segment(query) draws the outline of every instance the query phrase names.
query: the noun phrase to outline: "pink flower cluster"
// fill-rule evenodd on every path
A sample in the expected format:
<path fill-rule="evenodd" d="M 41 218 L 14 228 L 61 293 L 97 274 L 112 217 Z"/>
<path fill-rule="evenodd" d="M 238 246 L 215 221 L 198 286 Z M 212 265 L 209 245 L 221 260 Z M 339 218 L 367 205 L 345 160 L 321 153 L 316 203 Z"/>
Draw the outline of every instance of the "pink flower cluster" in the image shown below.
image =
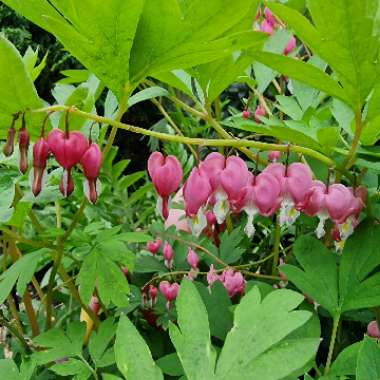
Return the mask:
<path fill-rule="evenodd" d="M 264 18 L 260 25 L 260 31 L 261 31 L 270 35 L 273 35 L 276 29 L 280 27 L 281 25 L 279 21 L 272 13 L 268 8 L 265 8 L 264 13 Z M 286 55 L 290 54 L 296 47 L 296 37 L 292 36 L 284 49 L 283 54 Z"/>
<path fill-rule="evenodd" d="M 230 268 L 224 270 L 221 275 L 218 275 L 212 264 L 207 275 L 207 279 L 210 289 L 213 284 L 217 281 L 221 281 L 231 298 L 232 298 L 238 294 L 244 294 L 246 281 L 241 273 Z"/>
<path fill-rule="evenodd" d="M 270 163 L 259 175 L 253 175 L 249 170 L 244 160 L 237 156 L 224 157 L 221 153 L 212 152 L 197 167 L 193 168 L 183 187 L 183 194 L 188 222 L 194 235 L 198 236 L 204 231 L 208 224 L 207 216 L 211 210 L 218 224 L 222 224 L 229 213 L 238 214 L 244 211 L 247 215 L 248 220 L 244 230 L 250 238 L 255 234 L 254 220 L 257 215 L 270 217 L 279 212 L 279 224 L 290 226 L 295 222 L 301 212 L 309 216 L 316 216 L 321 219 L 315 232 L 320 239 L 325 233 L 325 223 L 327 219 L 331 219 L 335 225 L 334 236 L 337 242 L 345 241 L 358 223 L 359 216 L 366 202 L 367 190 L 361 186 L 354 189 L 340 184 L 325 185 L 321 181 L 315 180 L 309 167 L 302 163 L 296 162 L 287 166 L 278 162 Z M 174 191 L 178 189 L 182 175 L 182 170 L 178 161 L 173 156 L 170 161 L 176 162 L 171 169 L 165 172 L 164 188 L 168 182 L 176 184 L 170 189 Z M 159 195 L 164 194 L 160 188 L 160 181 L 156 171 L 154 184 Z M 279 152 L 270 152 L 269 157 L 276 161 L 279 157 Z"/>
<path fill-rule="evenodd" d="M 42 135 L 33 146 L 33 173 L 32 192 L 36 197 L 40 194 L 46 174 L 47 161 L 51 153 L 64 170 L 60 185 L 60 190 L 64 196 L 70 195 L 74 190 L 74 183 L 71 174 L 72 169 L 79 163 L 87 180 L 84 184 L 85 194 L 92 203 L 96 202 L 98 195 L 98 190 L 99 184 L 97 179 L 100 171 L 102 160 L 102 155 L 99 146 L 86 138 L 81 132 L 70 131 L 67 126 L 65 132 L 59 129 L 55 129 L 50 132 L 47 139 Z M 22 127 L 18 130 L 18 137 L 20 153 L 20 171 L 25 174 L 28 169 L 28 151 L 30 143 L 30 136 L 23 119 Z M 13 125 L 8 132 L 8 139 L 3 153 L 8 156 L 13 153 L 13 146 L 15 134 Z"/>

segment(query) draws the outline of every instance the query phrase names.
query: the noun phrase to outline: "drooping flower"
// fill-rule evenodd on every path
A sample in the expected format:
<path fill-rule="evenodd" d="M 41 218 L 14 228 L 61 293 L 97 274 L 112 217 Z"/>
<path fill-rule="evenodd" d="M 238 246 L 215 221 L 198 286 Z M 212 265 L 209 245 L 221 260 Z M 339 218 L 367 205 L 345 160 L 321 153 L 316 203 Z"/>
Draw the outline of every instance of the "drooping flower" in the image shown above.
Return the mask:
<path fill-rule="evenodd" d="M 14 150 L 14 144 L 16 132 L 16 130 L 14 126 L 14 122 L 13 122 L 11 127 L 9 128 L 7 138 L 6 143 L 4 146 L 3 151 L 4 155 L 8 157 L 12 155 Z"/>
<path fill-rule="evenodd" d="M 156 239 L 158 240 L 150 241 L 148 242 L 146 247 L 148 251 L 155 255 L 159 252 L 161 246 L 161 242 L 162 243 L 160 239 Z"/>
<path fill-rule="evenodd" d="M 165 242 L 163 250 L 163 256 L 165 260 L 165 264 L 167 268 L 171 269 L 173 264 L 174 251 L 172 247 L 169 242 Z"/>
<path fill-rule="evenodd" d="M 189 248 L 187 256 L 187 261 L 189 265 L 190 265 L 192 269 L 197 270 L 198 270 L 199 261 L 199 257 L 197 253 L 193 250 L 190 248 Z"/>
<path fill-rule="evenodd" d="M 167 301 L 167 309 L 169 310 L 171 307 L 172 303 L 177 297 L 180 287 L 181 286 L 177 283 L 173 283 L 171 284 L 167 281 L 161 281 L 159 285 L 159 289 L 160 291 Z"/>
<path fill-rule="evenodd" d="M 32 191 L 35 196 L 39 195 L 42 189 L 42 185 L 48 158 L 50 152 L 50 148 L 48 143 L 45 138 L 41 137 L 33 146 L 33 165 L 34 169 L 33 178 Z"/>
<path fill-rule="evenodd" d="M 157 302 L 158 290 L 154 285 L 150 285 L 149 288 L 149 294 L 151 301 L 151 307 L 153 307 L 156 303 Z"/>
<path fill-rule="evenodd" d="M 299 210 L 303 205 L 306 196 L 313 184 L 312 176 L 310 168 L 306 165 L 301 163 L 293 163 L 287 167 L 280 163 L 274 163 L 268 165 L 263 172 L 272 174 L 275 178 L 276 177 L 282 188 L 283 199 L 281 205 L 279 219 L 280 225 L 287 225 L 289 226 L 293 224 L 300 214 Z"/>
<path fill-rule="evenodd" d="M 278 24 L 278 22 L 276 18 L 270 10 L 269 8 L 265 7 L 264 11 L 265 19 L 274 27 L 276 27 Z"/>
<path fill-rule="evenodd" d="M 207 274 L 207 281 L 210 289 L 214 282 L 220 280 L 220 276 L 217 273 L 216 269 L 215 269 L 213 264 L 211 264 L 209 271 Z"/>
<path fill-rule="evenodd" d="M 276 162 L 280 159 L 281 155 L 281 152 L 279 151 L 269 151 L 268 155 L 268 159 L 272 162 Z"/>
<path fill-rule="evenodd" d="M 25 174 L 28 169 L 28 153 L 30 142 L 30 135 L 25 125 L 25 122 L 23 117 L 22 127 L 19 129 L 18 133 L 18 137 L 20 156 L 19 168 L 21 172 L 21 173 Z"/>
<path fill-rule="evenodd" d="M 245 119 L 249 119 L 251 115 L 250 111 L 246 109 L 247 110 L 243 110 L 242 115 L 243 118 Z"/>
<path fill-rule="evenodd" d="M 375 320 L 369 323 L 367 327 L 367 333 L 370 337 L 378 339 L 380 339 L 380 332 L 377 321 Z"/>
<path fill-rule="evenodd" d="M 89 145 L 87 138 L 81 133 L 76 131 L 70 132 L 64 132 L 59 129 L 54 129 L 49 134 L 47 139 L 50 149 L 58 163 L 63 167 L 64 171 L 60 185 L 60 189 L 63 195 L 66 196 L 70 195 L 74 189 L 74 184 L 71 175 L 72 168 L 80 162 Z"/>
<path fill-rule="evenodd" d="M 225 270 L 224 270 L 220 278 L 229 295 L 231 298 L 237 295 L 238 294 L 243 294 L 245 289 L 245 286 L 246 282 L 242 274 L 231 269 L 227 269 Z"/>
<path fill-rule="evenodd" d="M 289 55 L 296 47 L 296 39 L 293 35 L 288 42 L 285 48 L 284 49 L 283 54 L 285 55 Z"/>
<path fill-rule="evenodd" d="M 266 109 L 262 105 L 258 105 L 255 111 L 254 117 L 256 122 L 259 123 L 261 123 L 261 117 L 265 116 L 266 114 Z"/>
<path fill-rule="evenodd" d="M 186 208 L 186 215 L 191 218 L 189 222 L 193 233 L 195 236 L 199 236 L 203 229 L 207 226 L 207 222 L 205 214 L 205 207 L 209 198 L 212 193 L 212 188 L 208 176 L 203 172 L 196 168 L 193 168 L 184 186 L 183 192 Z"/>
<path fill-rule="evenodd" d="M 183 174 L 182 168 L 180 163 L 176 157 L 171 155 L 165 157 L 159 152 L 153 152 L 150 156 L 148 162 L 148 171 L 156 190 L 160 197 L 158 198 L 157 205 L 157 209 L 164 219 L 167 219 L 169 214 L 169 197 L 178 190 L 182 180 Z"/>
<path fill-rule="evenodd" d="M 253 222 L 256 215 L 259 214 L 263 216 L 270 216 L 277 211 L 280 206 L 282 198 L 281 196 L 282 190 L 281 185 L 275 177 L 269 173 L 264 172 L 253 178 L 251 183 L 247 185 L 241 190 L 239 199 L 237 206 L 240 210 L 244 210 L 248 216 L 248 220 L 244 230 L 249 238 L 255 234 L 255 228 Z"/>
<path fill-rule="evenodd" d="M 274 28 L 272 24 L 266 19 L 264 19 L 260 25 L 260 31 L 264 33 L 266 33 L 270 35 L 273 35 L 274 32 Z"/>
<path fill-rule="evenodd" d="M 99 183 L 98 179 L 102 162 L 102 153 L 97 143 L 91 143 L 89 147 L 85 152 L 82 157 L 80 163 L 83 169 L 84 174 L 87 179 L 87 185 L 85 181 L 85 193 L 90 202 L 96 203 L 98 196 L 99 187 Z"/>

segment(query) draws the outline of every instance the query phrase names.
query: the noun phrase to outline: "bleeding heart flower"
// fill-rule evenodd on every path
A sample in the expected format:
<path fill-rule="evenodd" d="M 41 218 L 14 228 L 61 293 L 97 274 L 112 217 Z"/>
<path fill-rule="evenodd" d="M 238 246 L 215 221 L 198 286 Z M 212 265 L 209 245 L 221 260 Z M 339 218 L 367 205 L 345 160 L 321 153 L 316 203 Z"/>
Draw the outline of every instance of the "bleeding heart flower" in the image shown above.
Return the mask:
<path fill-rule="evenodd" d="M 291 53 L 296 47 L 296 39 L 293 35 L 288 42 L 283 52 L 284 55 L 287 55 Z"/>
<path fill-rule="evenodd" d="M 18 135 L 20 158 L 19 166 L 21 173 L 25 174 L 28 169 L 28 151 L 30 143 L 30 135 L 27 129 L 26 128 L 24 119 L 23 118 L 23 123 L 21 128 L 19 130 Z"/>
<path fill-rule="evenodd" d="M 274 27 L 276 27 L 278 23 L 277 19 L 276 18 L 270 10 L 269 8 L 265 7 L 264 11 L 265 19 Z"/>
<path fill-rule="evenodd" d="M 43 180 L 44 175 L 47 164 L 47 160 L 50 153 L 50 148 L 48 142 L 42 137 L 33 145 L 33 157 L 34 177 L 32 187 L 32 193 L 36 196 L 41 192 Z"/>
<path fill-rule="evenodd" d="M 83 169 L 84 174 L 87 179 L 88 186 L 85 185 L 85 193 L 90 202 L 95 203 L 97 199 L 98 195 L 99 182 L 98 179 L 102 162 L 102 154 L 98 144 L 92 142 L 89 148 L 85 152 L 82 157 L 80 163 Z"/>
<path fill-rule="evenodd" d="M 92 296 L 90 303 L 90 307 L 94 314 L 98 315 L 100 310 L 101 306 L 97 297 L 96 296 Z"/>
<path fill-rule="evenodd" d="M 65 170 L 61 181 L 60 188 L 61 191 L 64 196 L 70 195 L 74 189 L 74 183 L 71 176 L 71 169 L 80 162 L 82 157 L 88 148 L 89 147 L 89 143 L 86 137 L 81 132 L 64 132 L 59 129 L 53 129 L 48 136 L 48 142 L 50 149 L 57 161 Z"/>
<path fill-rule="evenodd" d="M 208 177 L 213 191 L 217 191 L 220 185 L 220 174 L 224 169 L 226 164 L 226 160 L 224 156 L 217 152 L 213 152 L 206 156 L 204 161 L 200 163 L 199 168 L 200 172 L 207 175 Z"/>
<path fill-rule="evenodd" d="M 313 183 L 311 170 L 307 165 L 300 163 L 293 163 L 286 168 L 282 163 L 274 163 L 268 165 L 263 172 L 272 174 L 278 181 L 282 187 L 282 192 L 283 198 L 279 218 L 280 225 L 287 225 L 289 226 L 293 224 L 300 214 L 299 209 L 301 209 L 304 204 L 305 198 Z"/>
<path fill-rule="evenodd" d="M 238 294 L 243 294 L 245 289 L 245 286 L 246 282 L 242 274 L 231 269 L 228 269 L 224 270 L 220 278 L 229 295 L 231 298 Z"/>
<path fill-rule="evenodd" d="M 214 283 L 216 281 L 220 280 L 220 276 L 218 275 L 216 270 L 213 265 L 212 263 L 209 270 L 209 271 L 207 274 L 207 280 L 209 287 L 209 291 L 211 288 L 211 287 Z"/>
<path fill-rule="evenodd" d="M 153 307 L 156 303 L 157 302 L 158 290 L 156 286 L 150 285 L 149 288 L 149 294 L 151 301 L 151 307 Z"/>
<path fill-rule="evenodd" d="M 239 201 L 237 203 L 238 209 L 242 209 L 247 213 L 248 217 L 247 223 L 244 230 L 250 239 L 255 234 L 255 228 L 253 222 L 256 215 L 260 214 L 264 216 L 270 216 L 277 211 L 280 206 L 282 198 L 281 194 L 282 190 L 281 185 L 275 177 L 269 173 L 263 172 L 253 179 L 251 183 L 241 189 Z"/>
<path fill-rule="evenodd" d="M 279 151 L 269 151 L 268 155 L 268 159 L 272 162 L 275 162 L 279 160 L 281 156 L 281 152 Z"/>
<path fill-rule="evenodd" d="M 148 171 L 157 192 L 160 196 L 157 203 L 157 209 L 164 219 L 167 219 L 169 214 L 169 198 L 171 194 L 178 190 L 182 180 L 183 174 L 182 168 L 180 163 L 176 157 L 171 155 L 165 157 L 159 152 L 153 152 L 149 158 L 148 163 Z"/>
<path fill-rule="evenodd" d="M 167 301 L 167 309 L 169 310 L 171 307 L 172 302 L 176 299 L 180 288 L 180 285 L 177 283 L 173 283 L 171 284 L 167 281 L 162 281 L 159 285 L 159 289 L 160 291 Z"/>
<path fill-rule="evenodd" d="M 376 320 L 374 320 L 369 323 L 367 327 L 367 333 L 370 337 L 378 339 L 380 339 L 380 331 Z"/>
<path fill-rule="evenodd" d="M 172 268 L 174 253 L 174 251 L 171 245 L 167 242 L 165 242 L 163 250 L 163 256 L 165 260 L 165 264 L 167 268 L 171 269 Z"/>
<path fill-rule="evenodd" d="M 212 190 L 208 176 L 203 172 L 196 168 L 193 168 L 184 186 L 183 193 L 186 206 L 186 215 L 191 218 L 189 223 L 192 231 L 195 236 L 199 236 L 203 229 L 207 226 L 207 222 L 204 209 L 208 200 L 212 193 Z"/>
<path fill-rule="evenodd" d="M 148 242 L 146 247 L 148 251 L 155 255 L 159 252 L 161 246 L 161 242 L 162 243 L 160 239 L 156 239 L 158 240 Z"/>
<path fill-rule="evenodd" d="M 272 24 L 266 19 L 264 19 L 262 23 L 260 25 L 260 31 L 264 33 L 266 33 L 270 35 L 273 35 L 274 31 L 274 28 Z"/>
<path fill-rule="evenodd" d="M 242 113 L 242 117 L 245 119 L 249 119 L 251 115 L 249 110 L 244 110 Z"/>
<path fill-rule="evenodd" d="M 255 120 L 257 123 L 261 123 L 261 117 L 262 117 L 266 115 L 266 108 L 260 105 L 256 108 L 254 116 Z"/>

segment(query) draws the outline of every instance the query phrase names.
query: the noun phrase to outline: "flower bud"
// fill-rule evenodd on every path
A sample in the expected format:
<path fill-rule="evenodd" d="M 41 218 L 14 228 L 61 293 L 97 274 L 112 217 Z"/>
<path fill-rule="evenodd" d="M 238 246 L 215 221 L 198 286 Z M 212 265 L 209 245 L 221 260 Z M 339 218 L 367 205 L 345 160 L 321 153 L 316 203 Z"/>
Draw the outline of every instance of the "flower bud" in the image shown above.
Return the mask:
<path fill-rule="evenodd" d="M 165 260 L 165 264 L 169 269 L 172 268 L 172 264 L 174 255 L 174 252 L 172 246 L 167 242 L 165 242 L 163 250 L 163 256 Z"/>
<path fill-rule="evenodd" d="M 159 252 L 161 245 L 161 240 L 157 239 L 158 240 L 148 242 L 146 247 L 148 251 L 155 255 Z"/>
<path fill-rule="evenodd" d="M 14 150 L 14 143 L 16 131 L 13 125 L 9 128 L 9 129 L 6 143 L 3 149 L 3 152 L 6 157 L 7 155 L 7 157 L 12 155 Z"/>
<path fill-rule="evenodd" d="M 249 110 L 244 110 L 242 113 L 242 117 L 245 119 L 249 119 L 251 115 Z"/>
<path fill-rule="evenodd" d="M 20 154 L 20 161 L 19 166 L 21 173 L 25 174 L 28 168 L 28 152 L 30 141 L 30 136 L 28 131 L 25 126 L 24 124 L 19 130 L 18 135 L 19 146 Z"/>
<path fill-rule="evenodd" d="M 41 137 L 33 146 L 33 159 L 34 175 L 32 187 L 32 192 L 36 197 L 41 191 L 43 178 L 47 163 L 47 161 L 50 151 L 49 145 L 45 139 Z"/>
<path fill-rule="evenodd" d="M 88 190 L 87 187 L 85 193 L 90 202 L 95 203 L 98 196 L 97 183 L 102 161 L 102 153 L 97 143 L 91 143 L 90 147 L 86 150 L 81 159 L 80 163 L 83 169 L 84 174 L 87 179 L 88 183 Z"/>
<path fill-rule="evenodd" d="M 281 156 L 281 152 L 279 151 L 269 151 L 268 155 L 268 159 L 272 162 L 275 162 L 279 160 Z"/>
<path fill-rule="evenodd" d="M 378 339 L 380 339 L 380 331 L 376 320 L 374 320 L 369 323 L 367 327 L 367 333 L 370 337 Z"/>
<path fill-rule="evenodd" d="M 284 55 L 287 55 L 291 53 L 296 47 L 296 39 L 293 35 L 288 42 L 283 52 Z"/>
<path fill-rule="evenodd" d="M 193 250 L 190 248 L 189 248 L 187 256 L 187 261 L 189 265 L 190 265 L 192 269 L 196 270 L 198 269 L 199 261 L 199 257 L 197 253 Z"/>
<path fill-rule="evenodd" d="M 266 109 L 261 105 L 260 105 L 256 108 L 254 116 L 255 120 L 257 123 L 261 123 L 261 117 L 262 117 L 266 115 Z"/>

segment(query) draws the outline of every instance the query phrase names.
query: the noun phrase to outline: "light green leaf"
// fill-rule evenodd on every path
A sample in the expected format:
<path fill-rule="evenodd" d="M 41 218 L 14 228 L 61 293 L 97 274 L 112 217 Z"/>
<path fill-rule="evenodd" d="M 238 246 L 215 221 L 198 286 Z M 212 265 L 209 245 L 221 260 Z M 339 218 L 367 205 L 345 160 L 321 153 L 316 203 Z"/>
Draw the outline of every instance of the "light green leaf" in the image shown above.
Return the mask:
<path fill-rule="evenodd" d="M 262 301 L 257 286 L 247 293 L 235 310 L 234 326 L 227 336 L 226 341 L 219 358 L 216 371 L 216 379 L 221 380 L 246 380 L 254 378 L 262 380 L 278 380 L 290 375 L 304 366 L 315 356 L 319 343 L 319 336 L 305 336 L 294 339 L 287 339 L 288 335 L 302 326 L 310 319 L 312 313 L 305 311 L 293 311 L 303 300 L 303 296 L 290 290 L 281 290 L 272 292 Z M 244 354 L 243 354 L 240 347 L 244 347 Z"/>
<path fill-rule="evenodd" d="M 0 359 L 0 374 L 1 378 L 9 380 L 20 380 L 20 374 L 18 369 L 16 365 L 13 360 L 9 359 Z"/>
<path fill-rule="evenodd" d="M 127 317 L 122 316 L 119 322 L 116 334 L 115 351 L 116 363 L 120 371 L 127 380 L 163 380 L 163 376 L 161 371 L 157 366 L 152 358 L 151 354 L 147 345 L 134 326 Z"/>
<path fill-rule="evenodd" d="M 0 137 L 4 138 L 11 123 L 13 114 L 22 111 L 39 108 L 42 106 L 42 102 L 39 98 L 30 75 L 17 49 L 4 37 L 0 34 L 0 79 L 1 83 L 0 88 Z M 29 114 L 27 118 L 29 132 L 34 136 L 38 135 L 42 119 L 42 115 L 33 115 L 33 118 Z"/>
<path fill-rule="evenodd" d="M 334 361 L 331 367 L 330 375 L 339 376 L 347 376 L 351 375 L 352 376 L 356 374 L 357 357 L 360 349 L 362 345 L 362 342 L 358 342 L 351 345 L 344 349 Z"/>
<path fill-rule="evenodd" d="M 101 323 L 99 328 L 97 332 L 93 332 L 89 344 L 89 351 L 92 359 L 98 367 L 104 357 L 107 351 L 106 350 L 109 344 L 114 336 L 116 332 L 116 326 L 114 323 L 114 319 L 111 317 Z"/>
<path fill-rule="evenodd" d="M 91 371 L 82 361 L 78 359 L 71 358 L 66 361 L 62 363 L 51 366 L 50 369 L 58 375 L 62 376 L 66 376 L 73 375 L 73 379 L 78 380 L 87 380 L 91 375 Z"/>
<path fill-rule="evenodd" d="M 176 301 L 176 306 L 178 314 L 178 327 L 170 322 L 169 329 L 170 337 L 175 347 L 183 367 L 186 375 L 189 380 L 212 380 L 214 377 L 214 367 L 216 358 L 211 346 L 209 326 L 206 309 L 198 292 L 195 286 L 191 281 L 183 280 L 181 284 L 179 295 Z"/>
<path fill-rule="evenodd" d="M 365 336 L 362 344 L 359 350 L 357 363 L 356 374 L 356 380 L 378 380 L 380 377 L 380 348 L 376 340 L 369 337 Z"/>
<path fill-rule="evenodd" d="M 39 50 L 37 47 L 36 51 L 32 51 L 34 50 L 29 46 L 26 51 L 23 57 L 23 60 L 31 78 L 33 82 L 37 79 L 42 71 L 45 67 L 46 66 L 47 54 L 45 54 L 45 55 L 39 64 L 37 66 L 38 54 Z"/>
<path fill-rule="evenodd" d="M 338 279 L 336 259 L 332 253 L 319 241 L 313 237 L 309 236 L 300 236 L 294 245 L 294 254 L 303 269 L 290 265 L 282 265 L 281 269 L 289 279 L 293 283 L 306 294 L 329 311 L 333 317 L 339 310 L 338 287 Z M 319 275 L 323 272 L 323 276 Z"/>
<path fill-rule="evenodd" d="M 219 255 L 222 260 L 228 264 L 234 263 L 239 260 L 244 251 L 244 249 L 240 247 L 240 242 L 244 239 L 244 235 L 240 228 L 235 228 L 230 234 L 227 230 L 222 234 L 219 249 Z"/>
<path fill-rule="evenodd" d="M 155 86 L 153 87 L 147 88 L 135 94 L 128 99 L 128 106 L 131 107 L 136 104 L 143 101 L 158 97 L 162 97 L 162 96 L 166 97 L 169 96 L 169 92 L 165 89 L 161 87 Z"/>
<path fill-rule="evenodd" d="M 157 360 L 156 363 L 161 369 L 163 373 L 171 376 L 182 376 L 184 373 L 182 366 L 177 354 L 176 353 L 172 353 L 164 356 Z"/>

